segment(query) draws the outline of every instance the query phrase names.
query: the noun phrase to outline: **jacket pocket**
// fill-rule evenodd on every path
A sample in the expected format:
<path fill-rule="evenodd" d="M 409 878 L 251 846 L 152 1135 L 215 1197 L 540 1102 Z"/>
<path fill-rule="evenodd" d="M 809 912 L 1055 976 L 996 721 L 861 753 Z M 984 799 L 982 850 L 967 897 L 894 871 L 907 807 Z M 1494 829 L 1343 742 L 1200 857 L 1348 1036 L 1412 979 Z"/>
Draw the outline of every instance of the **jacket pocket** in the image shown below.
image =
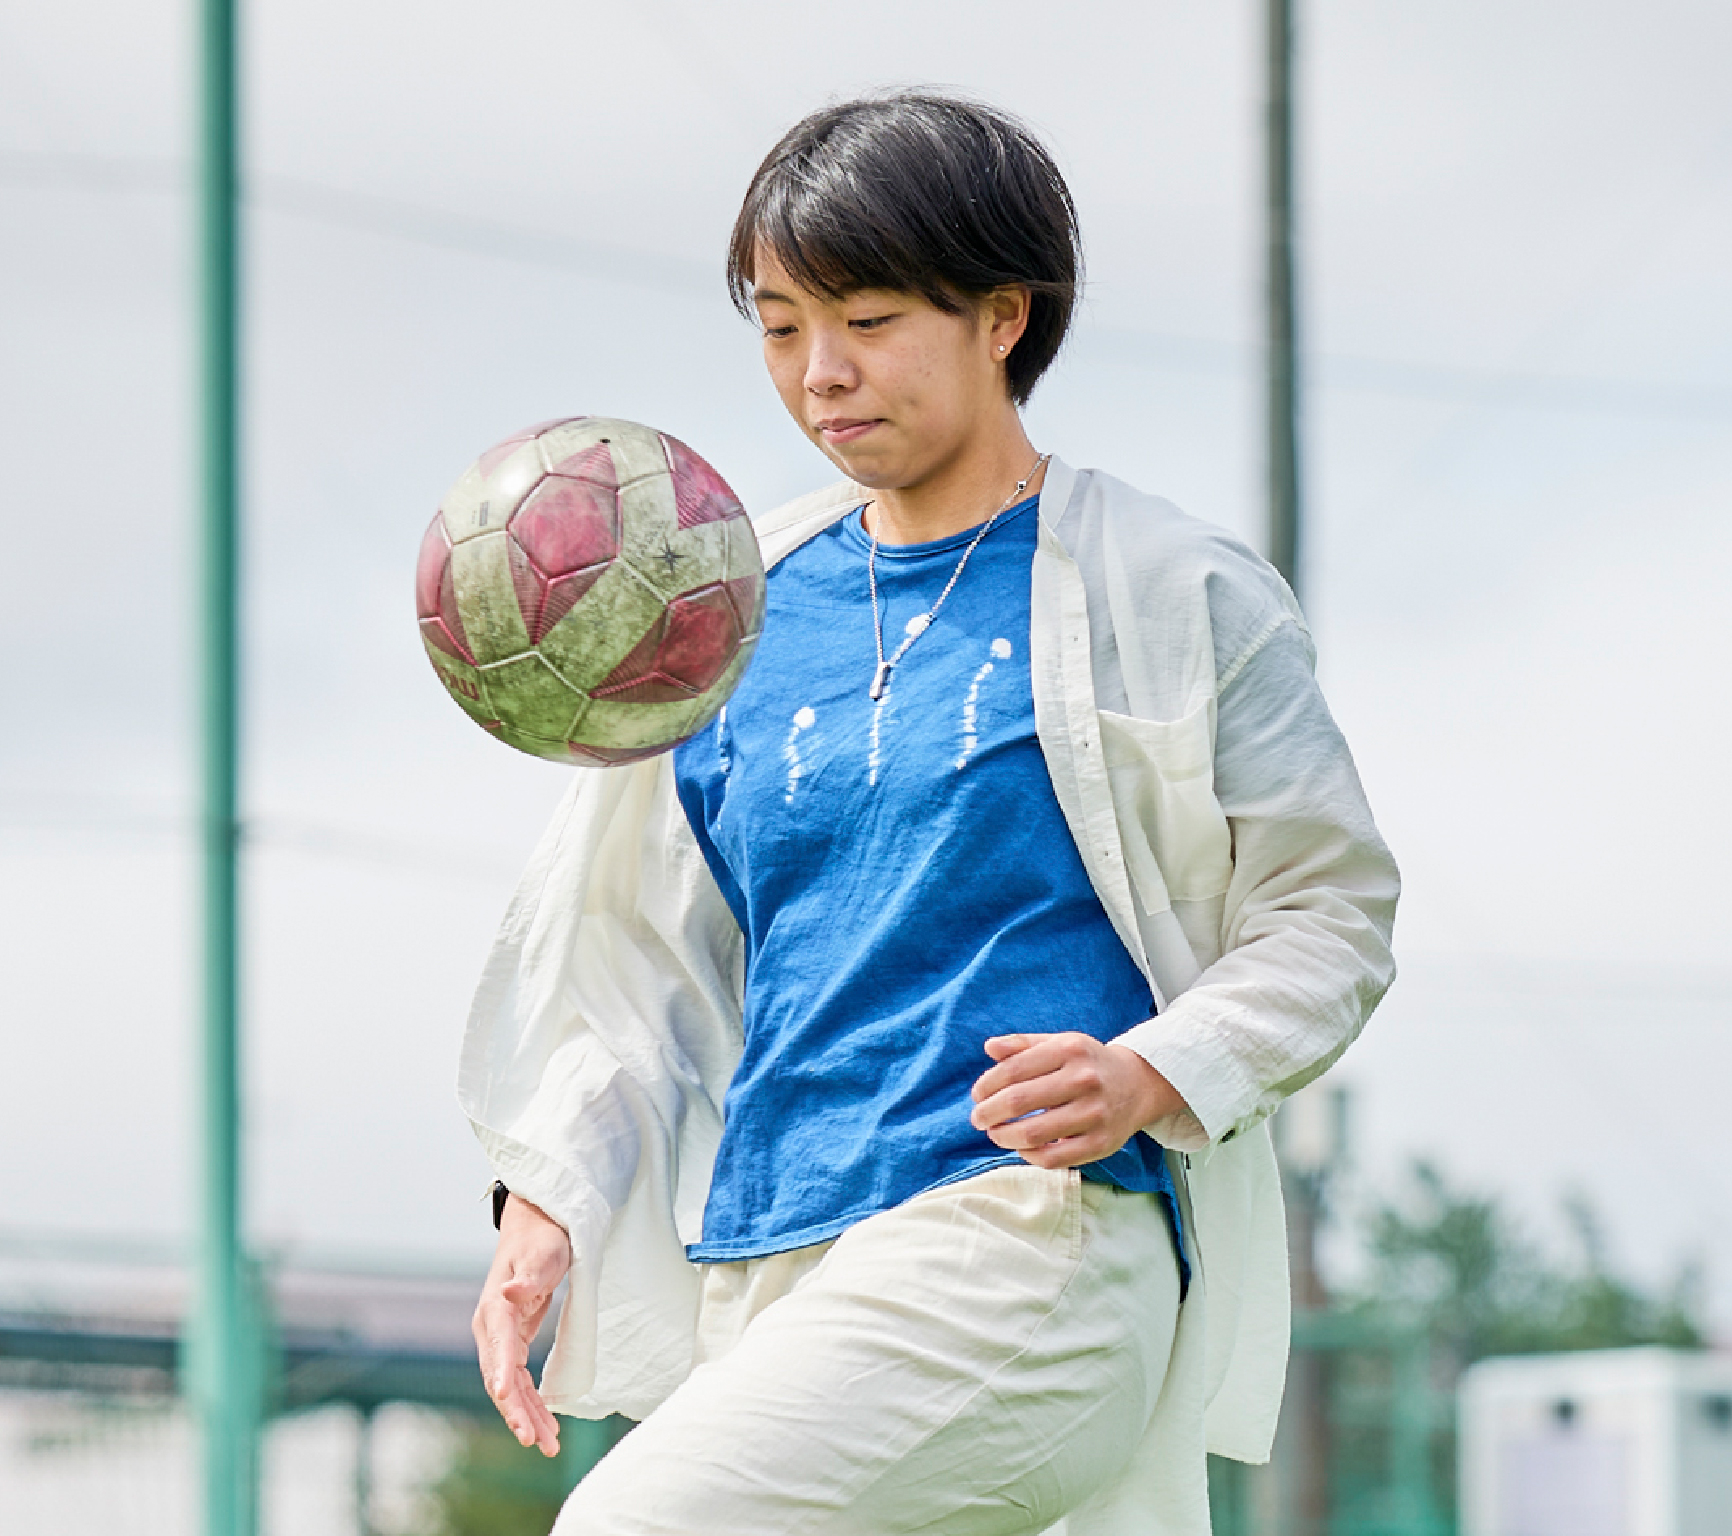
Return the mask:
<path fill-rule="evenodd" d="M 1176 721 L 1154 721 L 1098 710 L 1102 746 L 1128 872 L 1139 903 L 1150 916 L 1179 903 L 1209 902 L 1225 894 L 1232 877 L 1231 834 L 1213 787 L 1214 698 L 1210 698 Z"/>

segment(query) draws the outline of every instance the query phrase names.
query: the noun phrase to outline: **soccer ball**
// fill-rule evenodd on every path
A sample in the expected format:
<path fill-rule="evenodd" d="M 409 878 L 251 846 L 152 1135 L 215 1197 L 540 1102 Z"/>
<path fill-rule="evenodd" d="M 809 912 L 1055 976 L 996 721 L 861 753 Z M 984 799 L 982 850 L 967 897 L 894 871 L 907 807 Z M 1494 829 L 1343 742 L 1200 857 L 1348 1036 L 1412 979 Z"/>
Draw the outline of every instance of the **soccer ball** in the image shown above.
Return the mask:
<path fill-rule="evenodd" d="M 738 500 L 715 470 L 684 444 L 647 426 L 607 417 L 577 417 L 543 423 L 506 439 L 480 456 L 449 491 L 423 539 L 416 574 L 417 611 L 424 648 L 443 684 L 463 711 L 497 738 L 536 756 L 593 766 L 628 762 L 667 750 L 696 733 L 716 714 L 744 671 L 756 644 L 764 613 L 764 571 L 753 530 Z"/>

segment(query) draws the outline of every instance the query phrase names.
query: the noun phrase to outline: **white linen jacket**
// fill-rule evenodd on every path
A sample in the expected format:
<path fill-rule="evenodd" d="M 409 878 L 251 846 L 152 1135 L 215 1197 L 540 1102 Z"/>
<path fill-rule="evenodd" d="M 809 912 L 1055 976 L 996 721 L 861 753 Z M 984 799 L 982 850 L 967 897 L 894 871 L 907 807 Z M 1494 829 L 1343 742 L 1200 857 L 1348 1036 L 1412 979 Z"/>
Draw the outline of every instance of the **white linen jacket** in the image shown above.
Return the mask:
<path fill-rule="evenodd" d="M 1284 1215 L 1266 1118 L 1283 1097 L 1327 1069 L 1355 1036 L 1394 976 L 1389 944 L 1399 878 L 1313 676 L 1312 642 L 1290 592 L 1270 567 L 1233 538 L 1105 475 L 1050 461 L 1032 573 L 1031 659 L 1036 727 L 1057 797 L 1091 880 L 1116 930 L 1147 976 L 1159 1011 L 1119 1037 L 1172 1081 L 1190 1109 L 1147 1128 L 1167 1148 L 1184 1192 L 1196 1278 L 1182 1313 L 1175 1361 L 1192 1361 L 1210 1451 L 1247 1460 L 1267 1459 L 1286 1369 L 1289 1304 Z M 689 1373 L 699 1282 L 683 1246 L 697 1238 L 742 1029 L 743 940 L 676 801 L 670 755 L 635 765 L 580 772 L 531 859 L 483 973 L 461 1053 L 459 1099 L 500 1179 L 569 1230 L 573 1276 L 541 1387 L 551 1407 L 566 1414 L 645 1416 Z M 756 523 L 767 564 L 773 564 L 868 495 L 847 482 L 786 505 Z"/>

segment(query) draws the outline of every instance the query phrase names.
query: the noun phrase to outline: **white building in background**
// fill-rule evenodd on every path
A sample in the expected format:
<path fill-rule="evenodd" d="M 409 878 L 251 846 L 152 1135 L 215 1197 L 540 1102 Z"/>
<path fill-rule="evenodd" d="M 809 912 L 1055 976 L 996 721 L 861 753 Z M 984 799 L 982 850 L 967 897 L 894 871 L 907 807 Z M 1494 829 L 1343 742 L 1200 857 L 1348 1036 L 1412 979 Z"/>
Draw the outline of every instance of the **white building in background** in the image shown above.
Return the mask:
<path fill-rule="evenodd" d="M 1464 1375 L 1459 1393 L 1461 1536 L 1732 1536 L 1732 1355 L 1641 1347 L 1481 1361 Z"/>
<path fill-rule="evenodd" d="M 200 1529 L 200 1475 L 194 1430 L 180 1404 L 167 1400 L 129 1402 L 97 1399 L 80 1394 L 0 1391 L 0 1531 L 7 1536 L 188 1536 Z M 379 1409 L 364 1439 L 355 1411 L 336 1405 L 273 1420 L 261 1446 L 260 1533 L 264 1536 L 415 1536 L 427 1529 L 426 1491 L 448 1462 L 457 1435 L 445 1415 L 404 1403 Z M 357 1504 L 358 1455 L 367 1454 L 365 1526 Z"/>

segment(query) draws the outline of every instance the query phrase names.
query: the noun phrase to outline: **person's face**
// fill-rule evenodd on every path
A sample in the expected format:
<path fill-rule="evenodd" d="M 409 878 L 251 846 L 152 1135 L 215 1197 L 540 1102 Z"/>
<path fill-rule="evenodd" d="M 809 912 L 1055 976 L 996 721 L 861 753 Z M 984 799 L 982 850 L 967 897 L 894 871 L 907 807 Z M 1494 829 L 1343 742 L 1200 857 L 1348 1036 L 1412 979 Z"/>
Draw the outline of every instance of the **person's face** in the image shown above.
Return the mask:
<path fill-rule="evenodd" d="M 760 245 L 755 259 L 754 296 L 762 327 L 765 363 L 784 405 L 797 424 L 850 479 L 877 490 L 913 487 L 965 454 L 976 433 L 996 430 L 1010 406 L 1003 359 L 1026 323 L 1026 296 L 1017 291 L 1005 305 L 993 298 L 958 315 L 946 313 L 918 294 L 864 289 L 835 300 L 800 287 L 770 251 Z"/>

